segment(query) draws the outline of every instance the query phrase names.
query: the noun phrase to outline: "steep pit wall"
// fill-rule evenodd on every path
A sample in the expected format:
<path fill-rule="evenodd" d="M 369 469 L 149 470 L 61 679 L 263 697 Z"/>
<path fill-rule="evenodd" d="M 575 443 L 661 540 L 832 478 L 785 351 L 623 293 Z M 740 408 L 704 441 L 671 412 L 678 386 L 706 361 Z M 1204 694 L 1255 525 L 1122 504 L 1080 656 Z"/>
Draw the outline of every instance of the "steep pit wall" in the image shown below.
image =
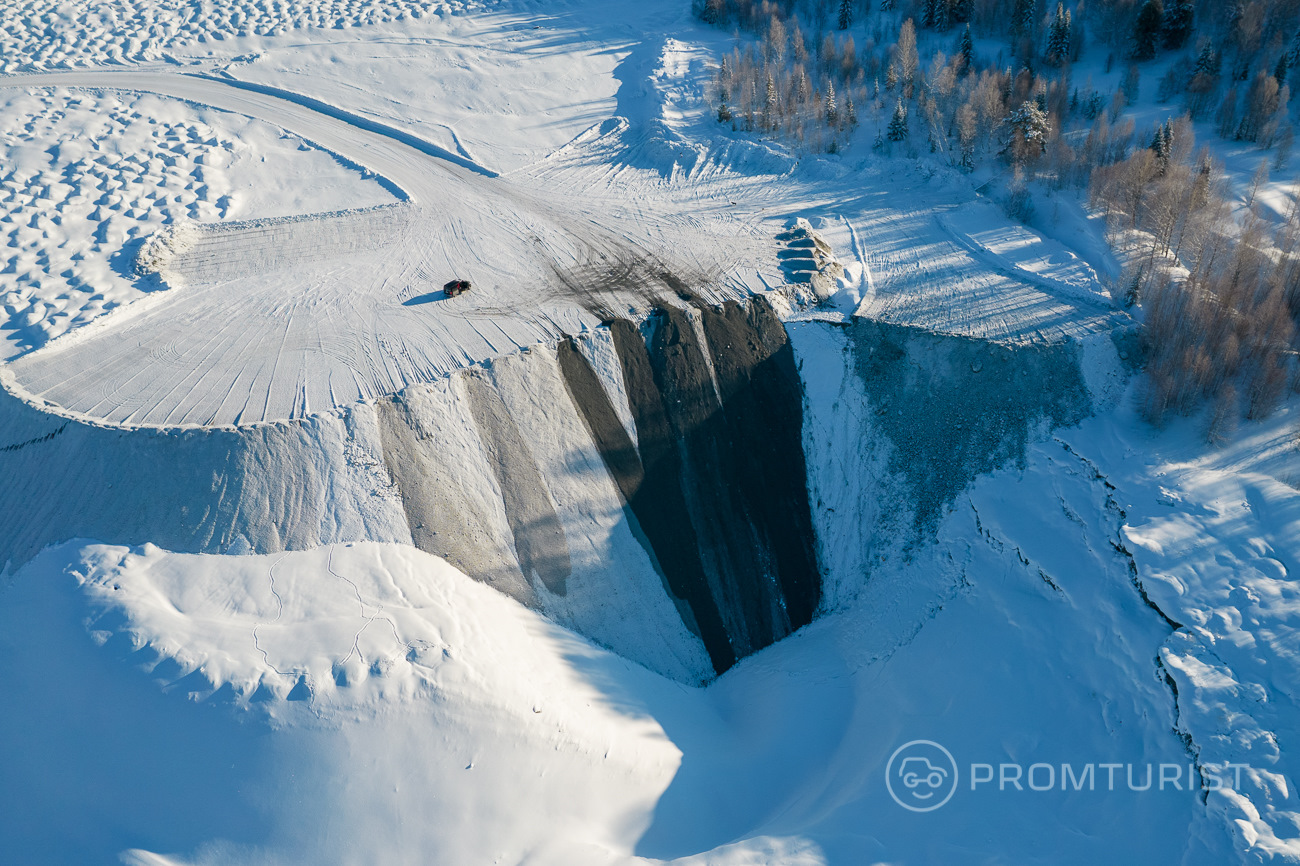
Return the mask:
<path fill-rule="evenodd" d="M 539 346 L 442 381 L 411 387 L 378 406 L 385 462 L 400 494 L 415 545 L 450 561 L 461 570 L 625 656 L 682 681 L 702 682 L 714 672 L 703 643 L 682 616 L 680 600 L 669 590 L 625 504 L 620 488 L 568 393 L 560 359 L 566 351 L 581 351 L 598 382 L 593 388 L 623 404 L 608 330 L 575 339 L 569 349 Z"/>
<path fill-rule="evenodd" d="M 747 305 L 658 309 L 647 323 L 644 336 L 630 321 L 616 320 L 609 324 L 637 434 L 636 445 L 617 424 L 605 395 L 593 387 L 594 374 L 578 351 L 561 347 L 561 363 L 570 391 L 672 594 L 686 602 L 692 615 L 686 620 L 700 636 L 718 672 L 811 621 L 821 588 L 801 444 L 802 399 L 792 351 L 782 325 L 764 299 L 755 299 Z"/>
<path fill-rule="evenodd" d="M 1011 346 L 967 337 L 946 335 L 859 318 L 849 328 L 855 366 L 880 431 L 893 446 L 889 469 L 905 480 L 916 529 L 933 529 L 944 507 L 977 476 L 1024 457 L 1027 441 L 1038 431 L 1077 423 L 1092 412 L 1092 399 L 1081 368 L 1081 350 L 1079 342 L 1035 343 Z"/>
<path fill-rule="evenodd" d="M 0 393 L 0 562 L 16 567 L 50 544 L 77 538 L 201 553 L 264 553 L 367 539 L 411 543 L 623 655 L 682 682 L 703 682 L 852 596 L 883 558 L 932 542 L 939 518 L 974 477 L 1022 457 L 1029 438 L 1086 416 L 1092 404 L 1084 350 L 1076 343 L 1008 346 L 871 321 L 782 324 L 765 299 L 713 308 L 693 303 L 657 309 L 642 323 L 619 319 L 553 346 L 538 346 L 344 412 L 293 422 L 224 429 L 121 429 L 61 417 Z"/>
<path fill-rule="evenodd" d="M 129 545 L 150 542 L 170 550 L 195 553 L 272 552 L 361 539 L 410 542 L 398 495 L 384 470 L 374 409 L 360 404 L 347 413 L 316 416 L 301 422 L 272 424 L 240 429 L 127 429 L 91 424 L 41 411 L 0 390 L 0 571 L 17 568 L 48 545 L 79 537 Z"/>
<path fill-rule="evenodd" d="M 855 597 L 877 568 L 898 557 L 910 558 L 919 546 L 935 543 L 939 520 L 977 476 L 1023 460 L 1029 442 L 1057 427 L 1076 424 L 1091 413 L 1096 402 L 1111 399 L 1124 371 L 1109 333 L 1097 333 L 1085 341 L 1009 345 L 862 319 L 838 326 L 815 322 L 792 323 L 789 328 L 804 385 L 806 412 L 804 445 L 820 555 L 825 569 L 824 609 L 835 609 Z"/>

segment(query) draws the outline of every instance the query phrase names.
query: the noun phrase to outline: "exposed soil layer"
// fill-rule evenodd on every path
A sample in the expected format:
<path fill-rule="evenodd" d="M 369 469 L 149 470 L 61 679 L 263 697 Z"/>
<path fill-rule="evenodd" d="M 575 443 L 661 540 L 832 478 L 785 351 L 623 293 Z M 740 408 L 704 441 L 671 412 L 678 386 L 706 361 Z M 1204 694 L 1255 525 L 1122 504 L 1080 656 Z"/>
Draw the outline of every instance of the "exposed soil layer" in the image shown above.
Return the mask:
<path fill-rule="evenodd" d="M 792 349 L 782 324 L 766 301 L 759 299 L 744 307 L 731 301 L 717 310 L 704 308 L 702 319 L 725 418 L 730 474 L 750 524 L 758 535 L 761 547 L 770 553 L 789 621 L 794 629 L 810 622 L 820 600 L 821 577 L 817 562 L 802 437 L 802 388 Z"/>
<path fill-rule="evenodd" d="M 482 378 L 478 371 L 471 371 L 464 378 L 469 405 L 492 470 L 500 489 L 520 568 L 526 578 L 539 578 L 547 589 L 557 595 L 565 595 L 567 580 L 571 574 L 571 557 L 564 531 L 537 463 L 524 437 L 501 398 Z"/>
<path fill-rule="evenodd" d="M 793 355 L 781 323 L 764 299 L 755 299 L 746 307 L 731 302 L 720 308 L 659 308 L 649 321 L 647 338 L 628 320 L 610 322 L 640 447 L 633 445 L 587 362 L 573 349 L 561 350 L 561 366 L 572 394 L 648 543 L 672 593 L 688 602 L 698 631 L 718 672 L 811 621 L 821 593 L 802 449 L 802 395 Z"/>
<path fill-rule="evenodd" d="M 492 526 L 483 504 L 470 497 L 449 468 L 442 432 L 437 426 L 436 402 L 422 389 L 414 387 L 393 398 L 376 404 L 385 466 L 400 494 L 412 541 L 417 548 L 440 557 L 519 602 L 534 607 L 538 604 L 535 592 L 524 577 L 511 554 L 486 527 Z"/>
<path fill-rule="evenodd" d="M 626 320 L 614 320 L 610 325 L 636 427 L 639 451 L 618 419 L 608 397 L 586 360 L 568 344 L 561 345 L 560 362 L 567 386 L 661 571 L 670 593 L 686 602 L 695 620 L 691 625 L 706 647 L 715 670 L 721 672 L 732 666 L 737 658 L 701 561 L 699 540 L 689 515 L 683 490 L 682 462 L 675 437 L 653 375 L 645 343 L 635 326 Z"/>

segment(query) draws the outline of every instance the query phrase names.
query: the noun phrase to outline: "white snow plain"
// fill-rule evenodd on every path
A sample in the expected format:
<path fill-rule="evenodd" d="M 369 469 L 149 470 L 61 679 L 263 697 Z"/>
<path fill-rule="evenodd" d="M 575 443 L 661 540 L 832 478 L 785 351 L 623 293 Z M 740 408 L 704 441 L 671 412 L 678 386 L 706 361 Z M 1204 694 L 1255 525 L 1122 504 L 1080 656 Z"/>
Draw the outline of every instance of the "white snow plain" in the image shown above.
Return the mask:
<path fill-rule="evenodd" d="M 51 466 L 50 482 L 84 510 L 97 538 L 70 538 L 0 578 L 0 861 L 27 863 L 247 864 L 344 863 L 731 864 L 966 863 L 1300 863 L 1297 553 L 1300 464 L 1289 429 L 1298 405 L 1208 453 L 1191 421 L 1152 433 L 1130 413 L 1117 370 L 1095 357 L 1117 320 L 1090 270 L 1114 276 L 1100 252 L 985 218 L 966 178 L 922 161 L 806 158 L 707 122 L 708 58 L 731 37 L 692 25 L 685 2 L 518 4 L 462 18 L 426 2 L 25 2 L 0 11 L 6 69 L 34 76 L 5 80 L 3 200 L 10 252 L 3 281 L 4 386 L 50 423 L 4 419 L 21 446 L 72 423 L 70 458 L 118 453 L 122 466 Z M 944 515 L 933 543 L 911 551 L 864 531 L 897 506 L 872 488 L 887 463 L 837 331 L 818 323 L 791 327 L 807 391 L 805 435 L 828 575 L 823 617 L 703 688 L 689 687 L 611 653 L 411 546 L 373 446 L 331 412 L 412 386 L 453 389 L 449 372 L 598 324 L 604 309 L 644 308 L 652 298 L 624 290 L 666 263 L 719 298 L 782 286 L 774 236 L 801 215 L 831 241 L 850 276 L 832 311 L 795 316 L 842 319 L 845 312 L 1005 343 L 1081 338 L 1099 414 L 1076 429 L 1041 436 L 1022 461 L 977 480 Z M 138 436 L 184 435 L 129 427 L 242 425 L 292 419 L 260 430 L 343 456 L 262 471 L 329 470 L 306 498 L 384 543 L 334 544 L 321 532 L 283 541 L 304 551 L 200 556 L 113 543 L 114 482 Z M 970 782 L 971 764 L 1147 767 L 1248 767 L 1206 796 L 1174 786 L 1036 790 Z M 957 757 L 963 783 L 943 809 L 916 815 L 891 801 L 884 780 L 891 752 L 911 739 L 934 739 Z M 557 433 L 544 458 L 573 502 L 613 503 L 606 478 L 585 479 Z M 190 235 L 159 260 L 161 284 L 133 279 L 134 245 L 185 222 Z M 513 362 L 500 363 L 523 408 L 545 416 L 547 390 Z M 156 508 L 185 509 L 161 465 L 147 467 Z M 461 274 L 478 287 L 455 301 L 424 297 Z M 649 573 L 600 573 L 593 563 L 587 576 L 635 585 Z M 630 603 L 605 619 L 639 615 Z M 240 79 L 287 93 L 242 89 Z"/>
<path fill-rule="evenodd" d="M 272 217 L 337 207 L 343 187 L 346 200 L 360 207 L 393 200 L 376 182 L 360 179 L 331 156 L 269 124 L 242 116 L 135 93 L 70 91 L 56 88 L 21 91 L 5 88 L 0 133 L 0 195 L 5 207 L 0 219 L 6 241 L 5 282 L 0 298 L 0 358 L 7 359 L 35 348 L 115 308 L 143 298 L 150 287 L 135 279 L 132 257 L 140 242 L 163 226 L 183 220 L 207 222 L 251 216 Z"/>

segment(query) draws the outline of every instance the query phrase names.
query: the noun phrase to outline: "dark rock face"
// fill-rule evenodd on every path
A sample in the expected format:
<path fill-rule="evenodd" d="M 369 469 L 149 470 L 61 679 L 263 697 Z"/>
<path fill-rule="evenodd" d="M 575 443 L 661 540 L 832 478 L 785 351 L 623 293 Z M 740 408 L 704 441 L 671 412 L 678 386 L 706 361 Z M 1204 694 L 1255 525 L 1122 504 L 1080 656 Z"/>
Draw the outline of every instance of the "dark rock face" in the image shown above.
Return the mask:
<path fill-rule="evenodd" d="M 664 405 L 654 382 L 646 346 L 634 325 L 621 319 L 610 324 L 618 350 L 641 449 L 637 448 L 619 420 L 605 390 L 583 356 L 568 341 L 559 346 L 559 361 L 569 392 L 592 433 L 593 438 L 631 513 L 629 522 L 635 524 L 651 558 L 662 573 L 669 593 L 674 597 L 688 627 L 702 639 L 716 672 L 728 669 L 736 660 L 717 604 L 708 587 L 699 550 L 699 542 L 688 513 L 682 486 L 681 461 Z"/>
<path fill-rule="evenodd" d="M 760 547 L 771 552 L 788 618 L 795 629 L 810 622 L 820 599 L 820 575 L 817 565 L 802 438 L 803 390 L 785 328 L 766 301 L 759 300 L 744 308 L 733 302 L 719 311 L 703 310 L 703 321 L 722 404 L 732 469 L 743 512 L 759 537 Z"/>
<path fill-rule="evenodd" d="M 610 326 L 636 428 L 639 449 L 623 430 L 593 371 L 573 347 L 561 347 L 560 362 L 568 387 L 670 589 L 692 612 L 691 626 L 702 639 L 718 672 L 810 622 L 820 598 L 821 581 L 816 557 L 802 446 L 802 395 L 793 353 L 780 322 L 765 301 L 757 298 L 744 307 L 732 302 L 718 309 L 659 309 L 651 319 L 647 339 L 629 322 L 615 319 Z"/>

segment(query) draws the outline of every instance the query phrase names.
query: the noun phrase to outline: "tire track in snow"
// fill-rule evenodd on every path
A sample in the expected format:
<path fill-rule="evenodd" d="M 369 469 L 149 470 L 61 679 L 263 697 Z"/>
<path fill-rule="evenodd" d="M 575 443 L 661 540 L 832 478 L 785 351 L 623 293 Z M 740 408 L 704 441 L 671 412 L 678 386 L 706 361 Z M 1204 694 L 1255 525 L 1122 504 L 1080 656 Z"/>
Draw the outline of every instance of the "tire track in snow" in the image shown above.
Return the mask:
<path fill-rule="evenodd" d="M 337 406 L 386 394 L 523 346 L 598 324 L 602 311 L 644 303 L 671 292 L 649 276 L 661 265 L 644 250 L 642 234 L 569 213 L 457 156 L 412 136 L 297 95 L 225 79 L 130 70 L 55 73 L 6 79 L 0 85 L 144 91 L 266 120 L 401 188 L 413 203 L 407 225 L 392 225 L 392 206 L 366 214 L 327 214 L 208 230 L 191 260 L 196 273 L 229 276 L 223 283 L 185 287 L 152 315 L 147 311 L 74 341 L 55 341 L 14 366 L 20 396 L 44 398 L 67 414 L 131 426 L 255 423 L 299 416 L 327 401 Z M 435 288 L 421 283 L 435 273 L 461 274 L 468 263 L 477 291 L 453 303 L 402 308 L 393 298 L 417 296 Z M 213 329 L 235 322 L 257 333 L 241 345 L 213 343 Z M 348 343 L 361 336 L 369 346 L 352 358 L 340 358 L 323 348 L 331 342 Z M 589 267 L 603 252 L 625 265 L 613 278 Z M 162 332 L 175 341 L 166 364 L 147 356 Z M 385 313 L 381 328 L 357 328 L 356 308 Z M 300 383 L 298 375 L 308 351 L 326 358 Z M 334 263 L 339 231 L 348 237 L 347 263 Z M 237 412 L 228 398 L 244 389 L 250 398 Z M 353 394 L 337 390 L 344 380 L 356 383 Z M 576 278 L 557 281 L 557 272 L 572 270 Z M 402 347 L 403 357 L 393 357 L 387 346 Z M 209 393 L 199 393 L 189 382 L 202 383 Z M 550 196 L 568 205 L 572 195 Z"/>

